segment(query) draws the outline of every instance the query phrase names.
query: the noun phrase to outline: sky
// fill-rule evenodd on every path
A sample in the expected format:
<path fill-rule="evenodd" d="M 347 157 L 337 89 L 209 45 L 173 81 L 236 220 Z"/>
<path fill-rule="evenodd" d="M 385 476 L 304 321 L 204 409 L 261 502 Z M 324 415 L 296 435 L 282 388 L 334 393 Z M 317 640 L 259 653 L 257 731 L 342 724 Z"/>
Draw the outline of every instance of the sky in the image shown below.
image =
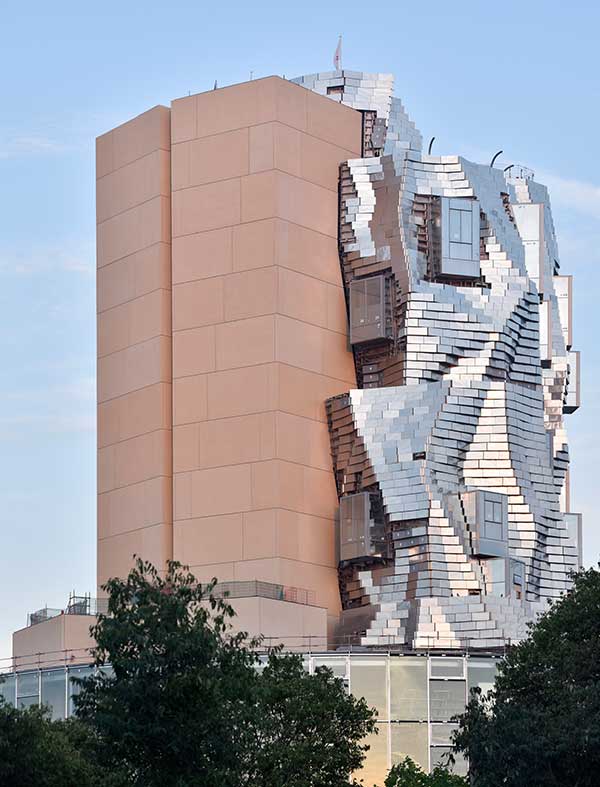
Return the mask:
<path fill-rule="evenodd" d="M 157 104 L 203 90 L 273 74 L 289 77 L 330 69 L 340 33 L 344 68 L 395 73 L 395 90 L 426 139 L 436 136 L 434 154 L 459 154 L 484 163 L 502 148 L 497 167 L 516 162 L 530 167 L 550 188 L 563 272 L 574 274 L 574 347 L 582 351 L 582 409 L 567 420 L 571 445 L 572 509 L 584 513 L 584 562 L 592 566 L 600 557 L 600 538 L 595 507 L 600 429 L 600 159 L 599 155 L 600 89 L 598 54 L 600 3 L 506 0 L 499 4 L 465 0 L 394 1 L 326 3 L 304 0 L 300 3 L 126 0 L 97 3 L 32 1 L 4 5 L 0 27 L 0 327 L 0 659 L 11 655 L 11 632 L 26 625 L 27 613 L 45 606 L 64 607 L 70 591 L 95 591 L 95 270 L 94 137 Z"/>

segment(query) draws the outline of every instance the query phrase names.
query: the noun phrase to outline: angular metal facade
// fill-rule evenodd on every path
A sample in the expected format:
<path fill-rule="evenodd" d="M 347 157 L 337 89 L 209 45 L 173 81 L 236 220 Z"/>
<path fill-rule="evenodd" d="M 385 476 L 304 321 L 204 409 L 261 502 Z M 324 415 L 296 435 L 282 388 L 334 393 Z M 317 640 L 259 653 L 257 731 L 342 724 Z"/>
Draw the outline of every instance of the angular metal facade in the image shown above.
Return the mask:
<path fill-rule="evenodd" d="M 363 113 L 363 158 L 346 161 L 340 168 L 340 258 L 349 314 L 350 336 L 359 388 L 327 400 L 334 471 L 342 511 L 339 573 L 343 610 L 340 634 L 354 635 L 362 645 L 406 645 L 412 647 L 495 647 L 524 636 L 527 622 L 569 586 L 569 573 L 579 567 L 581 546 L 569 512 L 567 440 L 562 417 L 579 406 L 579 362 L 571 347 L 571 278 L 559 275 L 558 252 L 547 190 L 524 167 L 504 171 L 456 157 L 423 154 L 421 137 L 398 99 L 392 96 L 392 76 L 342 71 L 301 77 L 295 82 Z M 347 505 L 346 497 L 368 493 L 370 506 Z M 348 511 L 361 508 L 361 522 L 348 523 Z M 379 533 L 376 549 L 368 533 Z M 350 549 L 347 533 L 356 534 Z"/>

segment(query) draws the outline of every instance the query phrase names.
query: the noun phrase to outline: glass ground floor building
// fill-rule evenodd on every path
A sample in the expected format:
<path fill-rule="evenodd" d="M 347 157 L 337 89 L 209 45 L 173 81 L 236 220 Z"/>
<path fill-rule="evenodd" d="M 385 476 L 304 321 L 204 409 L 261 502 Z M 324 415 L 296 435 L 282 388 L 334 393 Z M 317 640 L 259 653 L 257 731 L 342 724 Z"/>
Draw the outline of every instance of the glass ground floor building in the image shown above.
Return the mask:
<path fill-rule="evenodd" d="M 312 672 L 317 666 L 328 666 L 353 695 L 365 698 L 368 704 L 378 711 L 378 732 L 368 740 L 370 748 L 361 776 L 365 785 L 382 784 L 388 769 L 407 755 L 427 769 L 434 767 L 451 749 L 450 736 L 455 726 L 451 718 L 463 712 L 471 688 L 479 686 L 484 692 L 492 688 L 500 656 L 494 654 L 450 653 L 445 654 L 421 653 L 402 654 L 376 651 L 343 653 L 330 651 L 303 655 L 307 669 Z M 7 701 L 20 707 L 47 704 L 54 719 L 66 718 L 74 713 L 73 698 L 79 688 L 73 679 L 84 677 L 92 672 L 93 666 L 65 666 L 5 673 L 0 692 Z M 465 772 L 465 763 L 457 760 L 455 772 Z"/>

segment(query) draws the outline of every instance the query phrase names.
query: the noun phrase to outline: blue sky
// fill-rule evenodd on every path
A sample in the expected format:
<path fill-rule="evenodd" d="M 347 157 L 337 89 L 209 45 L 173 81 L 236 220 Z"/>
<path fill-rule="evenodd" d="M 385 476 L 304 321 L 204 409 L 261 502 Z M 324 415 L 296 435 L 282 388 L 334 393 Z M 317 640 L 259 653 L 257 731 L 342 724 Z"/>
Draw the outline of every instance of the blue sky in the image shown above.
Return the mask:
<path fill-rule="evenodd" d="M 396 91 L 426 139 L 436 135 L 435 153 L 458 153 L 485 162 L 500 148 L 506 152 L 497 165 L 517 162 L 531 167 L 550 188 L 563 272 L 575 274 L 575 346 L 582 351 L 584 407 L 570 419 L 573 507 L 584 512 L 585 562 L 598 561 L 600 541 L 595 515 L 600 379 L 600 159 L 599 155 L 600 89 L 598 58 L 599 5 L 594 2 L 506 1 L 499 3 L 435 0 L 425 3 L 383 0 L 372 5 L 347 0 L 343 3 L 193 2 L 187 0 L 86 3 L 37 1 L 6 6 L 2 13 L 0 147 L 0 492 L 0 658 L 10 655 L 10 633 L 25 624 L 27 612 L 45 605 L 63 606 L 69 592 L 95 589 L 95 420 L 94 137 L 156 104 L 221 85 L 272 74 L 291 76 L 330 69 L 338 34 L 343 33 L 343 64 L 346 68 L 396 73 Z"/>

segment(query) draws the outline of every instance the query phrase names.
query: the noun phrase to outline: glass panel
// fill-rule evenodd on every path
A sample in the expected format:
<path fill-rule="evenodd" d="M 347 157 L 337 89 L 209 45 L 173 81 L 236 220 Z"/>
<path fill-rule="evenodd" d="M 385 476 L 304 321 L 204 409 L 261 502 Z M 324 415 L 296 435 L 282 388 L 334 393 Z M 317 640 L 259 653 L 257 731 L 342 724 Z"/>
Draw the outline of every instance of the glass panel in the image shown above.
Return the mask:
<path fill-rule="evenodd" d="M 31 672 L 17 673 L 17 697 L 20 698 L 22 697 L 39 696 L 39 674 L 36 670 L 35 672 Z"/>
<path fill-rule="evenodd" d="M 430 673 L 431 677 L 451 677 L 464 678 L 464 660 L 459 658 L 432 657 L 430 661 Z"/>
<path fill-rule="evenodd" d="M 399 762 L 407 756 L 417 763 L 424 769 L 428 770 L 428 726 L 426 722 L 420 723 L 391 723 L 390 727 L 391 731 L 391 764 L 393 765 Z"/>
<path fill-rule="evenodd" d="M 488 591 L 491 595 L 502 596 L 506 595 L 506 568 L 506 559 L 502 558 L 495 558 L 487 560 L 487 573 L 489 578 L 488 587 Z"/>
<path fill-rule="evenodd" d="M 80 687 L 73 682 L 71 678 L 84 678 L 92 674 L 94 668 L 87 666 L 85 667 L 73 667 L 68 669 L 69 679 L 69 702 L 68 713 L 70 717 L 75 711 L 73 697 L 80 693 Z"/>
<path fill-rule="evenodd" d="M 352 658 L 351 663 L 351 690 L 353 695 L 357 697 L 364 697 L 368 705 L 377 710 L 379 720 L 387 719 L 387 699 L 386 660 L 373 658 Z"/>
<path fill-rule="evenodd" d="M 494 521 L 486 521 L 484 530 L 485 534 L 485 538 L 499 541 L 503 540 L 502 525 Z"/>
<path fill-rule="evenodd" d="M 364 741 L 370 748 L 366 755 L 362 769 L 357 772 L 357 776 L 362 779 L 365 785 L 382 785 L 387 775 L 388 769 L 388 746 L 389 724 L 377 724 L 378 734 L 372 734 L 366 737 Z"/>
<path fill-rule="evenodd" d="M 30 707 L 39 705 L 39 698 L 36 694 L 36 696 L 22 698 L 18 699 L 17 707 L 24 709 Z"/>
<path fill-rule="evenodd" d="M 346 658 L 339 658 L 315 657 L 313 661 L 314 667 L 325 666 L 332 670 L 333 674 L 337 677 L 344 679 L 347 677 Z"/>
<path fill-rule="evenodd" d="M 451 242 L 450 245 L 450 256 L 452 259 L 471 260 L 472 258 L 472 248 L 471 244 L 465 244 L 461 243 Z"/>
<path fill-rule="evenodd" d="M 444 766 L 448 765 L 448 756 L 452 751 L 452 747 L 431 747 L 431 766 L 432 770 L 438 763 Z M 458 775 L 465 776 L 467 772 L 467 768 L 466 761 L 462 755 L 455 752 L 454 754 L 455 764 L 449 769 L 454 773 Z"/>
<path fill-rule="evenodd" d="M 432 721 L 448 721 L 454 716 L 463 713 L 465 709 L 466 697 L 466 687 L 464 681 L 449 680 L 445 681 L 437 680 L 430 680 L 430 712 Z"/>
<path fill-rule="evenodd" d="M 379 323 L 382 321 L 382 299 L 381 295 L 382 281 L 381 277 L 376 277 L 365 280 L 366 292 L 367 320 L 368 324 Z"/>
<path fill-rule="evenodd" d="M 489 659 L 478 661 L 469 658 L 467 662 L 468 682 L 469 693 L 472 688 L 479 686 L 484 694 L 490 690 L 493 686 L 497 670 L 498 661 Z"/>
<path fill-rule="evenodd" d="M 0 683 L 0 695 L 3 696 L 6 701 L 13 705 L 15 704 L 15 687 L 16 683 L 14 674 L 1 676 L 5 679 Z"/>
<path fill-rule="evenodd" d="M 461 242 L 471 244 L 472 242 L 472 211 L 461 211 Z"/>
<path fill-rule="evenodd" d="M 390 671 L 391 719 L 418 721 L 428 719 L 427 700 L 427 658 L 390 657 Z"/>
<path fill-rule="evenodd" d="M 450 745 L 450 736 L 452 732 L 459 728 L 457 724 L 431 724 L 431 745 Z"/>
<path fill-rule="evenodd" d="M 450 209 L 449 216 L 450 241 L 461 242 L 461 211 Z"/>
<path fill-rule="evenodd" d="M 50 707 L 53 720 L 65 718 L 66 692 L 66 683 L 67 675 L 65 669 L 61 670 L 55 670 L 43 671 L 41 677 L 41 703 Z"/>
<path fill-rule="evenodd" d="M 366 319 L 366 315 L 364 287 L 364 281 L 356 281 L 351 283 L 350 290 L 350 305 L 351 323 L 352 327 L 357 327 L 365 323 Z"/>

